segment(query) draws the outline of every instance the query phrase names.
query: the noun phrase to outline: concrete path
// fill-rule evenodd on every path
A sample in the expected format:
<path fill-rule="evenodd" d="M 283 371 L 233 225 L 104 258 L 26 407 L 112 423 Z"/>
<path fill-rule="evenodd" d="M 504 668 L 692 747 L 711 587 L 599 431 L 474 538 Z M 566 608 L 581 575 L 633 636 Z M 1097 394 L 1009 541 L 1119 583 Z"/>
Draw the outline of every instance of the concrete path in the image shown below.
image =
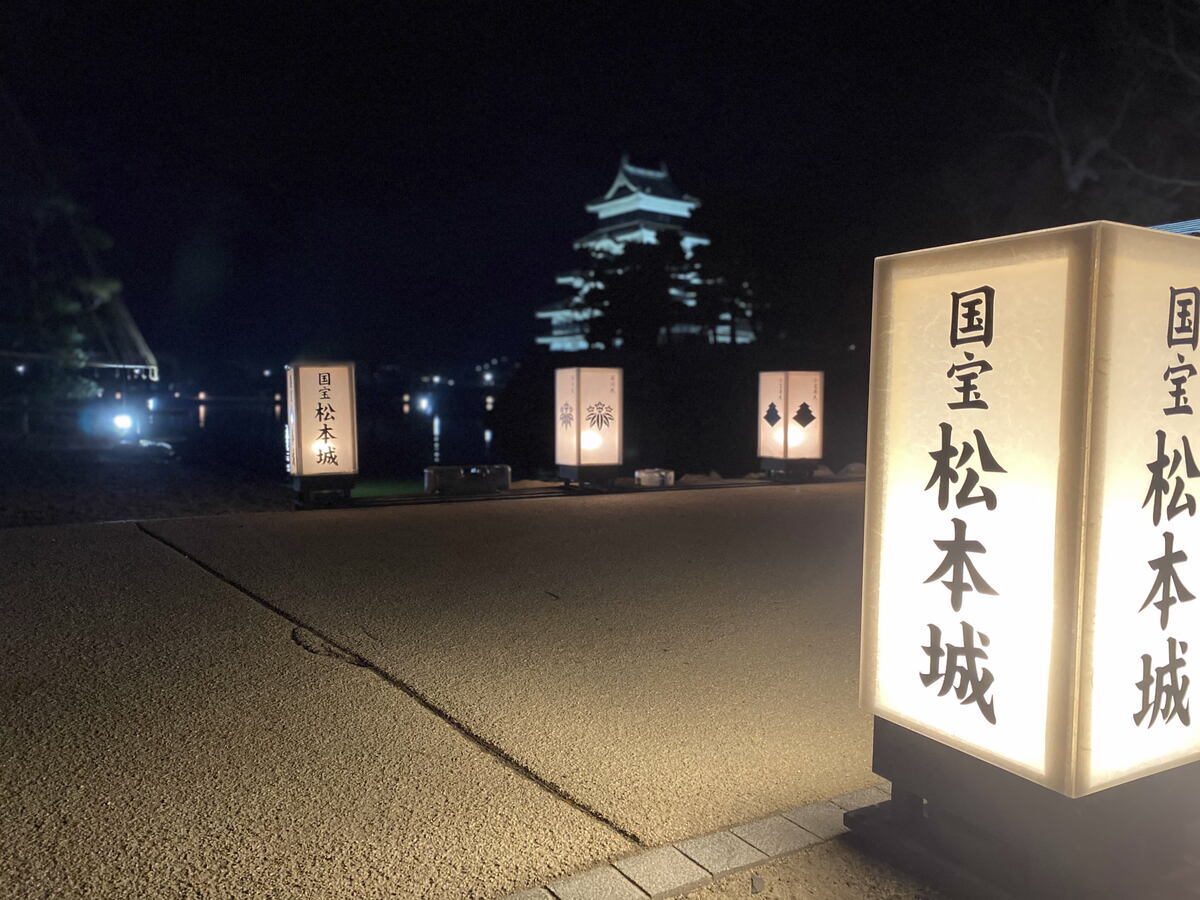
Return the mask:
<path fill-rule="evenodd" d="M 12 896 L 494 897 L 576 873 L 644 848 L 682 840 L 869 785 L 869 719 L 856 705 L 862 487 L 856 483 L 166 520 L 135 524 L 15 530 L 0 533 L 7 596 L 0 621 L 3 795 L 0 894 Z"/>

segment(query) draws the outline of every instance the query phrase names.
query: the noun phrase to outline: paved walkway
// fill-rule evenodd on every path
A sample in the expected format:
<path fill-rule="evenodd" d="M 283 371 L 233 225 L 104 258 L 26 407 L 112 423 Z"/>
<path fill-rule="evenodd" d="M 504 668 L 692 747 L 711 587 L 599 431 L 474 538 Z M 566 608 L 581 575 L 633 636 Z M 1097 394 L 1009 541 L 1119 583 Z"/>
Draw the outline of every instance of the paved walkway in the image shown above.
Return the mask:
<path fill-rule="evenodd" d="M 495 897 L 579 874 L 599 865 L 875 784 L 869 769 L 869 719 L 856 706 L 862 487 L 856 483 L 220 517 L 4 531 L 0 538 L 6 597 L 0 618 L 2 708 L 0 895 L 16 897 Z"/>

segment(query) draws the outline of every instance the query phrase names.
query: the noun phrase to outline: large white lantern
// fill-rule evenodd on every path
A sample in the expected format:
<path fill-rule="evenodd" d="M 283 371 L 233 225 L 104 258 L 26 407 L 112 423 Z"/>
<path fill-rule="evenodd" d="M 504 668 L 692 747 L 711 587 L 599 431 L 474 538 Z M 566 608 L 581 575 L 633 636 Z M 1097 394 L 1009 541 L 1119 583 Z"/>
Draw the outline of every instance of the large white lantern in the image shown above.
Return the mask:
<path fill-rule="evenodd" d="M 574 481 L 584 480 L 583 475 L 611 478 L 623 461 L 623 371 L 619 368 L 562 368 L 555 372 L 555 444 L 556 462 L 561 476 Z"/>
<path fill-rule="evenodd" d="M 358 471 L 355 372 L 354 362 L 293 362 L 286 367 L 288 416 L 286 433 L 288 470 L 297 482 L 297 489 L 306 492 L 311 489 L 349 490 Z"/>
<path fill-rule="evenodd" d="M 876 263 L 866 510 L 861 691 L 864 704 L 879 717 L 1074 798 L 1200 758 L 1200 710 L 1189 687 L 1200 670 L 1200 451 L 1197 307 L 1200 302 L 1200 243 L 1194 238 L 1113 223 L 1098 222 L 880 258 Z"/>
<path fill-rule="evenodd" d="M 758 408 L 758 455 L 767 469 L 786 469 L 796 462 L 807 461 L 811 465 L 823 457 L 824 393 L 824 373 L 820 371 L 778 371 L 759 373 Z"/>

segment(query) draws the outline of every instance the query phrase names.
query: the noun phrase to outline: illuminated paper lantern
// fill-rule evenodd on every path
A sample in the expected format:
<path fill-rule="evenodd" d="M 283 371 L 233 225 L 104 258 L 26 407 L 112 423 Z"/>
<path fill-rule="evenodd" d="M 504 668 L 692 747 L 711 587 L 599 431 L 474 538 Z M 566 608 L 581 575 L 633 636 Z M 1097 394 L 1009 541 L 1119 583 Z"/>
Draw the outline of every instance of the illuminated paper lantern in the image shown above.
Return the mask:
<path fill-rule="evenodd" d="M 823 457 L 824 393 L 824 373 L 820 371 L 792 371 L 788 372 L 759 372 L 758 443 L 758 455 L 766 464 L 796 460 L 819 460 Z"/>
<path fill-rule="evenodd" d="M 1195 315 L 1200 298 L 1200 243 L 1194 238 L 1104 221 L 880 258 L 876 263 L 864 568 L 862 699 L 875 715 L 1074 798 L 1200 758 L 1200 721 L 1193 721 L 1192 676 L 1200 674 L 1200 587 L 1200 386 Z"/>
<path fill-rule="evenodd" d="M 578 481 L 582 472 L 590 469 L 594 474 L 604 470 L 613 470 L 623 462 L 623 371 L 619 368 L 566 368 L 555 370 L 555 440 L 556 462 L 562 477 Z"/>
<path fill-rule="evenodd" d="M 353 362 L 335 362 L 323 363 L 295 362 L 286 366 L 287 388 L 287 458 L 289 475 L 304 479 L 353 476 L 358 473 L 355 367 Z"/>

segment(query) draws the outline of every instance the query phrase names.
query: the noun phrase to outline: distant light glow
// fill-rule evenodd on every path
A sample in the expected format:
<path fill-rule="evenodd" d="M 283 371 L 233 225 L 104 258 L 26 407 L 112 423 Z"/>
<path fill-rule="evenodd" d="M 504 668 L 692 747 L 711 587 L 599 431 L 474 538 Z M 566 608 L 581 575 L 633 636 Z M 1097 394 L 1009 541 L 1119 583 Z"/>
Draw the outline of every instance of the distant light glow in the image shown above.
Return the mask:
<path fill-rule="evenodd" d="M 272 369 L 267 368 L 262 370 L 263 377 L 267 377 L 267 378 L 271 377 L 272 373 Z"/>
<path fill-rule="evenodd" d="M 485 396 L 485 409 L 490 412 L 494 407 L 495 401 L 495 397 L 491 395 Z"/>
<path fill-rule="evenodd" d="M 277 391 L 274 395 L 274 401 L 277 403 L 282 402 L 282 394 Z"/>
<path fill-rule="evenodd" d="M 483 435 L 485 444 L 490 444 L 493 439 L 493 433 L 491 429 L 484 429 Z"/>
<path fill-rule="evenodd" d="M 407 404 L 411 401 L 411 397 L 409 393 L 405 393 L 402 397 L 402 401 Z"/>
<path fill-rule="evenodd" d="M 485 383 L 490 384 L 494 383 L 494 373 L 489 371 L 484 374 L 483 378 Z"/>
<path fill-rule="evenodd" d="M 207 395 L 206 391 L 199 391 L 197 397 L 198 400 L 203 401 L 207 399 Z"/>
<path fill-rule="evenodd" d="M 154 397 L 149 397 L 146 402 L 147 409 L 154 412 L 156 401 Z"/>
<path fill-rule="evenodd" d="M 26 374 L 27 370 L 27 366 L 23 363 L 19 363 L 14 366 L 15 371 L 18 375 L 22 375 Z"/>
<path fill-rule="evenodd" d="M 422 396 L 418 398 L 418 408 L 422 411 L 427 413 L 431 407 L 430 399 L 426 396 Z"/>
<path fill-rule="evenodd" d="M 121 431 L 127 431 L 131 429 L 133 425 L 133 420 L 130 415 L 122 413 L 114 416 L 113 421 L 115 428 Z"/>
<path fill-rule="evenodd" d="M 122 392 L 119 391 L 114 394 L 114 399 L 119 400 L 123 399 L 122 398 Z"/>

